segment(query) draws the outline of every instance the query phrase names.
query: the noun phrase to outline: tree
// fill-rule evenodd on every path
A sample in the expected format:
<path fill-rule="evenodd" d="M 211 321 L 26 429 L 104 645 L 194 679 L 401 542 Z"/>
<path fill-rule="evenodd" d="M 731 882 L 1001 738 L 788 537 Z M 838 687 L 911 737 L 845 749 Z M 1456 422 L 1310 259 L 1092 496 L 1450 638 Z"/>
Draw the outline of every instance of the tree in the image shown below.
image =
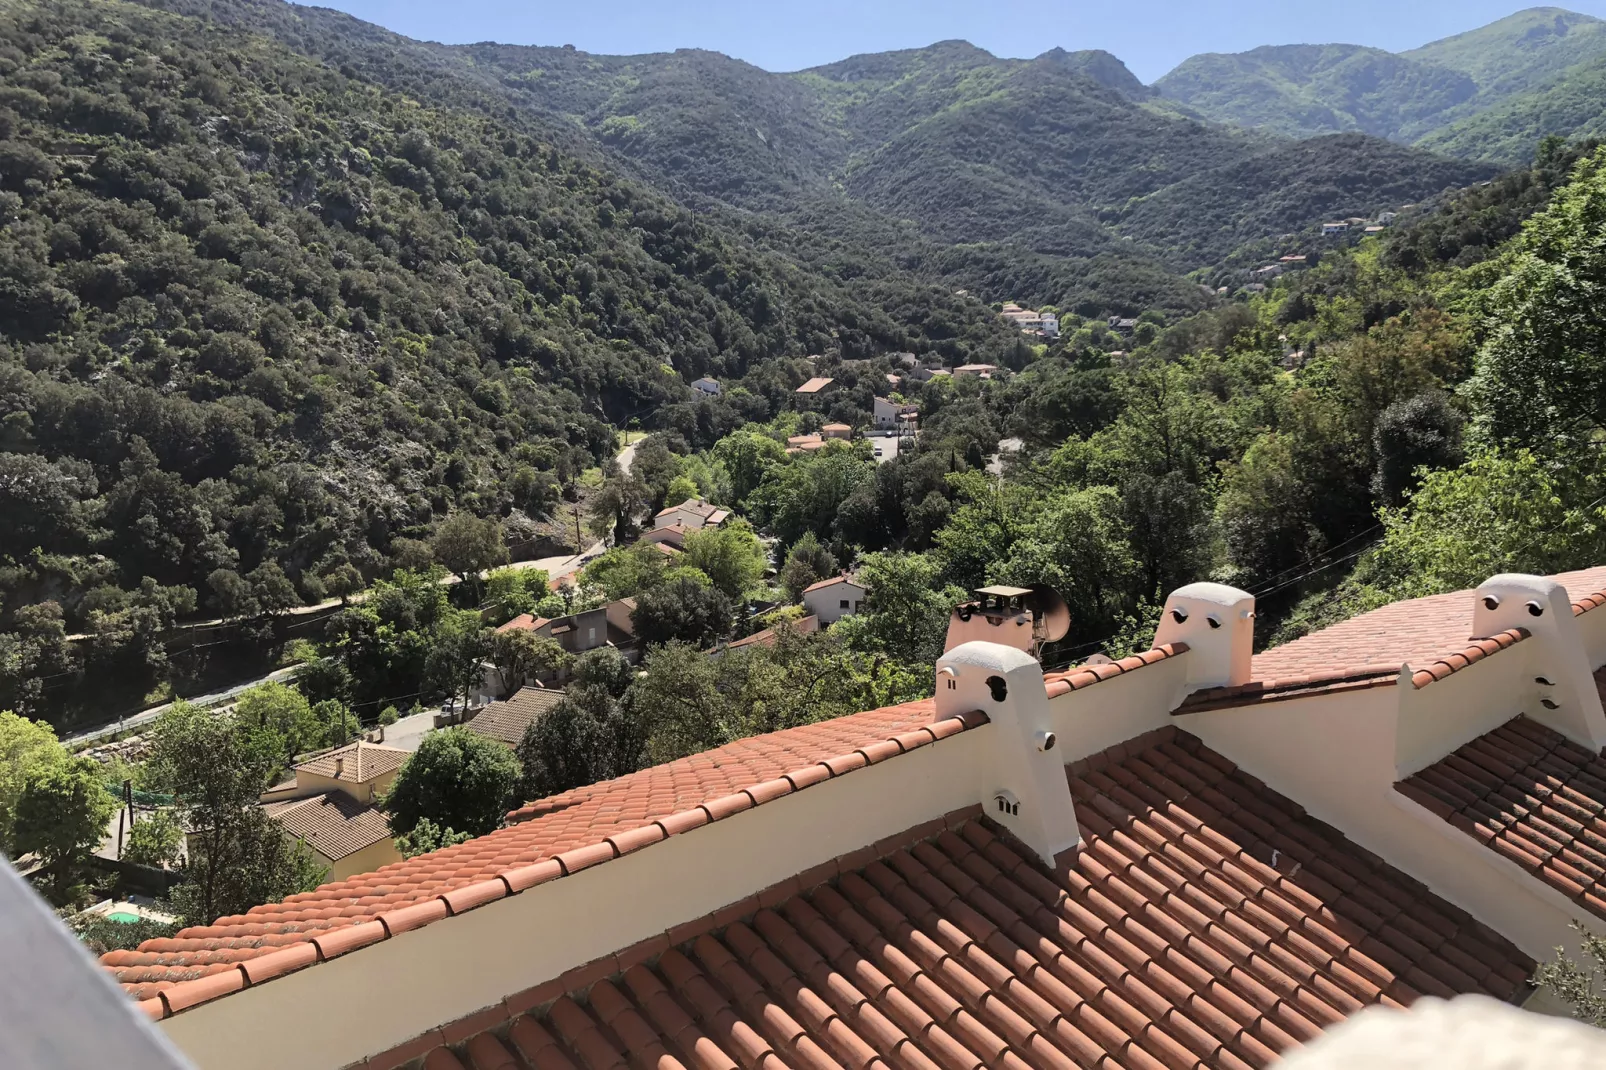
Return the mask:
<path fill-rule="evenodd" d="M 795 602 L 801 599 L 803 590 L 820 580 L 837 574 L 837 563 L 835 557 L 821 545 L 815 534 L 811 531 L 805 533 L 791 548 L 787 560 L 780 573 L 779 579 L 790 600 Z"/>
<path fill-rule="evenodd" d="M 361 572 L 350 563 L 344 563 L 324 573 L 321 578 L 326 592 L 329 596 L 339 598 L 342 604 L 347 604 L 351 595 L 361 590 L 363 586 L 363 578 Z"/>
<path fill-rule="evenodd" d="M 1475 372 L 1465 389 L 1475 408 L 1470 433 L 1479 444 L 1510 444 L 1540 450 L 1564 449 L 1601 426 L 1606 410 L 1606 320 L 1599 312 L 1606 303 L 1606 250 L 1597 238 L 1606 215 L 1606 148 L 1580 163 L 1570 184 L 1557 192 L 1548 208 L 1529 219 L 1509 261 L 1509 270 L 1488 293 L 1483 310 L 1492 331 L 1475 358 Z"/>
<path fill-rule="evenodd" d="M 456 726 L 426 735 L 416 752 L 404 762 L 382 804 L 390 816 L 392 830 L 399 835 L 409 834 L 426 817 L 438 827 L 479 836 L 495 830 L 512 802 L 513 788 L 520 774 L 519 763 L 503 744 Z"/>
<path fill-rule="evenodd" d="M 1118 491 L 1109 487 L 1096 487 L 1055 497 L 1015 543 L 1008 559 L 994 568 L 994 579 L 1020 586 L 1047 584 L 1066 598 L 1078 634 L 1106 635 L 1122 612 L 1131 604 L 1140 567 L 1129 545 Z M 871 595 L 872 608 L 878 604 L 875 594 Z"/>
<path fill-rule="evenodd" d="M 19 854 L 36 854 L 51 875 L 56 903 L 65 904 L 83 861 L 103 840 L 108 820 L 116 809 L 116 802 L 102 783 L 100 764 L 89 758 L 75 758 L 68 761 L 35 768 L 26 779 L 16 805 L 14 829 L 15 846 Z"/>
<path fill-rule="evenodd" d="M 549 594 L 547 572 L 538 569 L 504 568 L 491 572 L 486 579 L 485 600 L 492 624 L 501 624 L 519 615 L 532 612 L 538 602 Z"/>
<path fill-rule="evenodd" d="M 436 530 L 429 543 L 435 560 L 451 572 L 457 574 L 473 593 L 474 600 L 478 603 L 481 586 L 481 573 L 507 561 L 507 551 L 501 527 L 495 520 L 477 517 L 465 511 L 458 511 L 451 514 Z"/>
<path fill-rule="evenodd" d="M 18 854 L 14 836 L 14 823 L 17 805 L 29 778 L 46 770 L 65 765 L 69 761 L 67 752 L 59 743 L 53 730 L 45 723 L 30 720 L 8 711 L 0 711 L 0 853 L 15 858 Z"/>
<path fill-rule="evenodd" d="M 732 607 L 728 598 L 721 592 L 691 576 L 682 575 L 640 594 L 632 614 L 632 622 L 636 636 L 649 646 L 677 640 L 706 647 L 731 633 Z"/>
<path fill-rule="evenodd" d="M 326 734 L 313 715 L 311 704 L 298 688 L 274 681 L 268 681 L 242 692 L 236 702 L 235 715 L 242 725 L 268 733 L 278 741 L 276 752 L 282 756 L 284 765 L 290 764 L 296 756 L 325 745 Z"/>
<path fill-rule="evenodd" d="M 1464 418 L 1449 403 L 1448 397 L 1440 391 L 1432 391 L 1393 403 L 1379 415 L 1374 432 L 1374 451 L 1377 457 L 1377 466 L 1371 482 L 1372 494 L 1383 505 L 1397 506 L 1419 483 L 1416 474 L 1419 469 L 1455 468 L 1462 462 L 1461 435 Z"/>
<path fill-rule="evenodd" d="M 139 865 L 161 868 L 177 864 L 180 859 L 183 839 L 183 829 L 172 811 L 164 809 L 155 811 L 136 821 L 128 831 L 122 854 L 122 860 Z"/>
<path fill-rule="evenodd" d="M 219 567 L 208 575 L 207 582 L 213 593 L 212 603 L 224 620 L 233 620 L 254 617 L 260 613 L 260 607 L 253 595 L 251 585 L 234 570 Z"/>
<path fill-rule="evenodd" d="M 473 838 L 470 834 L 457 832 L 449 828 L 441 828 L 427 818 L 421 818 L 409 833 L 395 837 L 396 847 L 404 858 L 412 858 L 461 843 Z"/>
<path fill-rule="evenodd" d="M 504 686 L 511 689 L 545 676 L 556 675 L 569 665 L 572 659 L 556 640 L 523 629 L 490 634 L 488 656 Z"/>
<path fill-rule="evenodd" d="M 152 749 L 148 765 L 153 785 L 176 795 L 178 815 L 188 834 L 189 854 L 184 883 L 172 893 L 175 907 L 190 925 L 205 925 L 225 914 L 245 913 L 249 908 L 317 887 L 325 872 L 303 846 L 288 839 L 258 805 L 258 798 L 277 762 L 276 737 L 255 731 L 234 716 L 219 715 L 179 702 L 159 718 L 151 733 Z"/>
<path fill-rule="evenodd" d="M 603 684 L 576 684 L 569 689 L 561 703 L 529 725 L 517 749 L 517 760 L 523 771 L 518 786 L 518 797 L 525 801 L 549 797 L 581 786 L 621 776 L 640 768 L 645 745 L 644 727 L 631 706 L 622 703 Z"/>
<path fill-rule="evenodd" d="M 936 562 L 926 556 L 900 552 L 883 552 L 867 555 L 855 569 L 857 579 L 868 589 L 864 612 L 847 618 L 835 625 L 848 647 L 864 652 L 884 652 L 903 662 L 928 665 L 941 655 L 952 610 L 967 597 L 960 588 L 939 586 Z"/>
<path fill-rule="evenodd" d="M 599 589 L 609 601 L 634 596 L 659 582 L 667 566 L 664 555 L 656 546 L 642 541 L 627 547 L 613 547 L 587 564 L 579 575 L 582 587 Z"/>
<path fill-rule="evenodd" d="M 706 528 L 689 533 L 685 538 L 683 558 L 677 563 L 696 569 L 708 576 L 714 587 L 736 603 L 744 600 L 747 594 L 761 583 L 768 563 L 767 557 L 750 524 L 740 520 L 733 520 L 722 526 Z"/>
<path fill-rule="evenodd" d="M 491 630 L 481 626 L 479 614 L 473 610 L 447 613 L 430 634 L 426 668 L 427 676 L 433 685 L 453 697 L 462 696 L 465 707 L 483 680 L 483 662 L 492 654 Z"/>
<path fill-rule="evenodd" d="M 592 530 L 598 536 L 604 538 L 611 536 L 615 545 L 623 545 L 634 531 L 639 519 L 651 503 L 651 494 L 646 484 L 631 474 L 620 472 L 616 469 L 591 496 L 587 503 L 587 513 L 592 523 Z"/>
<path fill-rule="evenodd" d="M 712 451 L 713 459 L 724 467 L 730 478 L 733 505 L 741 507 L 749 495 L 753 493 L 773 469 L 783 466 L 787 459 L 784 446 L 774 438 L 754 431 L 742 430 L 726 436 L 717 442 Z"/>
<path fill-rule="evenodd" d="M 1602 985 L 1606 976 L 1606 940 L 1575 920 L 1570 927 L 1578 933 L 1585 961 L 1581 964 L 1573 959 L 1563 947 L 1556 947 L 1552 961 L 1540 964 L 1533 979 L 1535 984 L 1549 988 L 1571 1008 L 1572 1017 L 1596 1028 L 1606 1028 L 1606 988 Z"/>

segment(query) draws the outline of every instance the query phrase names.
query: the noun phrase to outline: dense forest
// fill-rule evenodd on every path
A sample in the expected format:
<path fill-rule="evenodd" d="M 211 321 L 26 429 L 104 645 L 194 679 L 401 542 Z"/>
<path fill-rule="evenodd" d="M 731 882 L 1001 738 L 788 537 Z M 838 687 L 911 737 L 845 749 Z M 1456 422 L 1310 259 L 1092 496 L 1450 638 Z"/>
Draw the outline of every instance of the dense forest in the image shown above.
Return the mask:
<path fill-rule="evenodd" d="M 542 542 L 542 522 L 615 447 L 613 426 L 690 403 L 689 378 L 754 374 L 752 389 L 721 404 L 727 421 L 762 415 L 805 374 L 784 359 L 826 349 L 852 356 L 919 348 L 976 360 L 1009 352 L 1016 343 L 984 306 L 893 271 L 849 286 L 701 220 L 638 183 L 482 113 L 427 106 L 292 53 L 269 40 L 126 4 L 70 2 L 8 8 L 0 21 L 0 394 L 1 593 L 8 622 L 0 706 L 37 707 L 45 684 L 74 691 L 73 704 L 88 706 L 162 672 L 159 632 L 177 616 L 208 608 L 225 617 L 314 601 L 385 570 L 398 547 L 456 508 L 508 517 L 530 545 Z M 81 652 L 69 651 L 66 633 L 91 633 Z"/>
<path fill-rule="evenodd" d="M 1524 10 L 1480 28 L 1398 54 L 1350 44 L 1264 46 L 1240 54 L 1205 54 L 1191 57 L 1154 84 L 1159 94 L 1208 118 L 1291 137 L 1358 131 L 1469 159 L 1509 161 L 1530 159 L 1538 140 L 1547 133 L 1576 137 L 1598 134 L 1597 112 L 1584 105 L 1606 56 L 1606 21 L 1552 7 Z"/>
<path fill-rule="evenodd" d="M 841 633 L 870 694 L 901 694 L 955 593 L 988 580 L 1054 582 L 1076 604 L 1077 632 L 1055 656 L 1140 641 L 1164 591 L 1191 578 L 1222 578 L 1265 595 L 1265 618 L 1288 634 L 1390 590 L 1378 537 L 1406 519 L 1423 468 L 1453 472 L 1565 409 L 1511 410 L 1513 382 L 1536 369 L 1485 353 L 1525 219 L 1545 209 L 1590 146 L 1546 140 L 1533 166 L 1508 173 L 1355 133 L 1295 140 L 1210 124 L 1137 82 L 1112 55 L 1061 51 L 1006 61 L 957 41 L 776 76 L 712 53 L 600 58 L 561 48 L 423 45 L 333 12 L 262 0 L 53 1 L 10 4 L 0 14 L 0 560 L 0 706 L 65 724 L 104 719 L 220 676 L 231 657 L 265 669 L 292 648 L 328 671 L 313 697 L 355 703 L 363 716 L 456 686 L 426 648 L 481 642 L 463 615 L 484 592 L 468 563 L 581 549 L 592 537 L 628 535 L 639 510 L 693 491 L 739 509 L 774 546 L 780 572 L 854 565 L 884 580 L 884 606 Z M 617 560 L 560 608 L 659 586 L 709 610 L 682 637 L 704 643 L 761 626 L 742 611 L 757 589 L 685 575 Z M 785 438 L 833 420 L 861 426 L 892 377 L 923 423 L 920 445 L 881 465 L 862 444 L 789 457 Z M 1320 221 L 1419 203 L 1382 237 L 1319 239 Z M 1060 338 L 1023 337 L 995 314 L 1004 299 L 1026 299 L 1062 314 Z M 898 354 L 1003 368 L 997 378 L 914 382 Z M 287 612 L 366 589 L 372 603 L 299 624 Z M 826 404 L 801 413 L 791 391 L 817 373 L 838 381 Z M 1247 268 L 1298 251 L 1306 269 L 1247 287 Z M 612 464 L 624 428 L 650 431 L 629 478 Z M 478 518 L 494 522 L 481 557 L 449 548 Z M 998 480 L 985 473 L 1005 437 L 1023 441 Z M 443 604 L 439 565 L 470 576 Z M 1478 69 L 1526 92 L 1544 78 Z M 723 382 L 716 398 L 689 389 L 704 374 Z M 1354 571 L 1352 598 L 1320 596 Z"/>

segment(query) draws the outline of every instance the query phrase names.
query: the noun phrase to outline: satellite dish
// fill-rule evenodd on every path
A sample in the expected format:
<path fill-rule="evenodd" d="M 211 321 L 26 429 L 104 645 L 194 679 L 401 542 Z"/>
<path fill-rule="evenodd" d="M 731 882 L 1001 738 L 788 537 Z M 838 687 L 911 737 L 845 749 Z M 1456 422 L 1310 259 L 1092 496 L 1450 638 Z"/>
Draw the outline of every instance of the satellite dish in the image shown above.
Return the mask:
<path fill-rule="evenodd" d="M 1034 613 L 1034 636 L 1040 644 L 1055 642 L 1067 636 L 1071 623 L 1070 613 L 1064 598 L 1050 586 L 1039 584 L 1032 587 L 1028 602 Z"/>

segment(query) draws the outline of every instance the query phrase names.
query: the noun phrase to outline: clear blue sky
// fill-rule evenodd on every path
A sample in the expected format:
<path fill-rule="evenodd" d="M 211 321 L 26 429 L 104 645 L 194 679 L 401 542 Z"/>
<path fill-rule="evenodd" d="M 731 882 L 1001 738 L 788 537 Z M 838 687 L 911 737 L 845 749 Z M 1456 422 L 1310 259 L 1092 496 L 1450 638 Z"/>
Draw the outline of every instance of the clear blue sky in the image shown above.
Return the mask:
<path fill-rule="evenodd" d="M 628 54 L 696 47 L 723 52 L 773 71 L 797 70 L 861 53 L 919 46 L 960 37 L 1003 57 L 1031 57 L 1058 46 L 1068 49 L 1103 48 L 1119 56 L 1143 81 L 1152 81 L 1192 53 L 1242 51 L 1260 44 L 1350 42 L 1400 51 L 1483 25 L 1531 5 L 1513 0 L 808 0 L 467 0 L 320 0 L 321 6 L 331 6 L 411 37 L 450 43 L 485 41 L 548 45 L 572 44 L 589 53 Z M 1568 9 L 1606 18 L 1606 0 L 1573 0 Z"/>

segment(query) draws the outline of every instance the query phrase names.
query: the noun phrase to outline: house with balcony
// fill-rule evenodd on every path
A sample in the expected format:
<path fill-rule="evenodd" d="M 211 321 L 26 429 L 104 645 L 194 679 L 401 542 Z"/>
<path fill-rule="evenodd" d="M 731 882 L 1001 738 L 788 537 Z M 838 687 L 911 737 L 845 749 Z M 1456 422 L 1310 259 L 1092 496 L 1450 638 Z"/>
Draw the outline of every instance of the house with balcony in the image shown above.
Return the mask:
<path fill-rule="evenodd" d="M 1606 779 L 1606 567 L 1551 576 L 1499 575 L 1472 589 L 1397 603 L 1256 654 L 1254 597 L 1217 583 L 1172 591 L 1147 651 L 1046 672 L 1015 628 L 952 646 L 932 665 L 932 697 L 757 736 L 515 808 L 491 834 L 100 959 L 135 1008 L 199 1069 L 348 1068 L 466 1070 L 633 1066 L 1179 1067 L 1241 1070 L 1354 1037 L 1338 1024 L 1449 1013 L 1369 1011 L 1476 996 L 1471 1022 L 1500 1021 L 1505 1036 L 1545 1034 L 1554 997 L 1528 980 L 1558 945 L 1579 954 L 1573 920 L 1606 933 L 1606 844 L 1599 835 Z"/>

